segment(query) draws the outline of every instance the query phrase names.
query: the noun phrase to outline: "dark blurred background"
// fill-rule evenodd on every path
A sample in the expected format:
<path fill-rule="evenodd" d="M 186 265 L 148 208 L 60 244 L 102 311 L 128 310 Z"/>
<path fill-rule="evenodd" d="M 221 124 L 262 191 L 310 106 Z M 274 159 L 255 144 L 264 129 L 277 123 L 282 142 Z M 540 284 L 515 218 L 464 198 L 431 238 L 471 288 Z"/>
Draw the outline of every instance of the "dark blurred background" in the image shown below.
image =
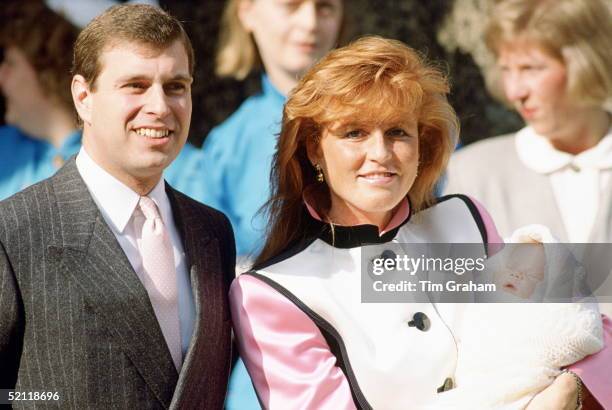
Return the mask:
<path fill-rule="evenodd" d="M 345 5 L 353 30 L 353 38 L 366 34 L 375 34 L 401 40 L 438 62 L 449 74 L 452 85 L 451 101 L 458 113 L 462 125 L 461 140 L 465 144 L 488 137 L 516 130 L 521 126 L 521 120 L 490 96 L 485 87 L 483 76 L 471 53 L 456 47 L 457 37 L 463 36 L 473 43 L 481 41 L 479 31 L 484 23 L 483 16 L 477 12 L 483 1 L 475 0 L 345 0 Z M 217 78 L 214 74 L 214 61 L 220 18 L 225 2 L 221 0 L 177 1 L 160 0 L 160 5 L 182 21 L 192 40 L 196 55 L 196 76 L 193 88 L 193 111 L 190 138 L 191 143 L 200 147 L 210 129 L 221 122 L 238 107 L 245 98 L 258 90 L 260 81 L 257 73 L 252 74 L 243 82 Z M 18 0 L 0 0 L 3 6 Z M 0 113 L 4 113 L 4 104 L 0 97 Z M 0 25 L 3 17 L 0 10 Z M 449 22 L 453 29 L 448 31 Z M 3 114 L 0 120 L 3 124 Z"/>

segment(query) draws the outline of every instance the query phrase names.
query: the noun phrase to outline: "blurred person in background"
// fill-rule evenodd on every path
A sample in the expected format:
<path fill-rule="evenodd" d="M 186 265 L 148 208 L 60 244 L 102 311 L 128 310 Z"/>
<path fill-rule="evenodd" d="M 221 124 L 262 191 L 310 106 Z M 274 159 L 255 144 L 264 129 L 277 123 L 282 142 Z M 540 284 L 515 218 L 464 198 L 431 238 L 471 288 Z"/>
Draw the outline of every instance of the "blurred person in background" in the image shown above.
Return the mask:
<path fill-rule="evenodd" d="M 70 92 L 72 49 L 79 30 L 67 20 L 47 7 L 42 2 L 26 1 L 6 8 L 2 13 L 3 24 L 0 30 L 0 45 L 4 52 L 4 58 L 0 66 L 0 88 L 6 104 L 5 120 L 8 125 L 0 128 L 0 200 L 5 198 L 32 184 L 50 176 L 71 156 L 77 153 L 80 146 L 81 135 L 77 128 Z"/>
<path fill-rule="evenodd" d="M 504 96 L 521 115 L 527 126 L 516 133 L 493 138 L 473 144 L 457 152 L 450 161 L 447 192 L 465 192 L 479 199 L 491 213 L 502 235 L 506 236 L 519 226 L 536 223 L 548 226 L 557 238 L 570 242 L 606 242 L 612 240 L 612 216 L 610 204 L 612 192 L 612 142 L 611 113 L 604 107 L 612 99 L 612 54 L 609 49 L 612 38 L 612 16 L 604 0 L 566 0 L 552 1 L 506 0 L 496 5 L 487 29 L 487 45 L 496 56 Z"/>
<path fill-rule="evenodd" d="M 552 1 L 506 0 L 495 5 L 486 33 L 487 46 L 496 56 L 501 88 L 506 99 L 521 115 L 526 124 L 524 128 L 513 134 L 492 138 L 469 146 L 454 154 L 449 166 L 446 193 L 462 192 L 473 196 L 482 202 L 490 212 L 503 236 L 507 236 L 516 228 L 530 224 L 543 224 L 550 228 L 554 236 L 564 242 L 579 243 L 612 243 L 612 129 L 610 107 L 612 96 L 612 54 L 609 49 L 612 38 L 612 19 L 610 2 L 603 0 L 564 0 Z M 601 295 L 612 296 L 612 279 L 595 278 L 589 283 Z M 600 310 L 612 316 L 612 304 L 600 302 Z M 602 259 L 589 256 L 590 263 Z"/>
<path fill-rule="evenodd" d="M 223 14 L 216 65 L 217 75 L 243 80 L 252 70 L 261 70 L 261 91 L 250 97 L 225 121 L 210 132 L 203 147 L 202 171 L 200 177 L 202 196 L 195 198 L 227 214 L 233 226 L 240 261 L 237 270 L 248 264 L 248 256 L 258 250 L 263 243 L 266 220 L 256 213 L 271 195 L 269 185 L 272 157 L 275 151 L 284 103 L 287 95 L 310 67 L 343 39 L 346 27 L 342 0 L 299 0 L 293 1 L 261 0 L 229 0 Z M 239 362 L 232 376 L 226 407 L 230 409 L 260 408 L 243 364 Z"/>
<path fill-rule="evenodd" d="M 261 92 L 248 98 L 226 121 L 213 129 L 206 139 L 203 150 L 204 158 L 202 179 L 204 202 L 224 212 L 230 218 L 236 234 L 238 255 L 246 256 L 259 248 L 264 233 L 265 223 L 261 217 L 254 218 L 259 209 L 269 197 L 269 180 L 271 163 L 279 130 L 283 105 L 288 94 L 306 70 L 337 44 L 343 23 L 343 0 L 306 0 L 283 2 L 272 0 L 230 0 L 224 12 L 216 68 L 218 75 L 243 80 L 252 70 L 261 70 Z"/>

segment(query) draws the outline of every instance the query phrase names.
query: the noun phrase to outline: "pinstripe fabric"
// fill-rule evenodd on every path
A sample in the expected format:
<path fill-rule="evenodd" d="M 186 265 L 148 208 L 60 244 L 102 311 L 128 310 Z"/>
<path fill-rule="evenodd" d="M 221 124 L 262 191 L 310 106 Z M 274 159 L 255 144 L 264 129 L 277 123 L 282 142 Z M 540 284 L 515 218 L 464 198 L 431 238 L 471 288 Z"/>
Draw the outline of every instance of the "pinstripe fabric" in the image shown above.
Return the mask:
<path fill-rule="evenodd" d="M 72 159 L 54 176 L 0 203 L 0 388 L 12 388 L 21 391 L 59 391 L 61 402 L 20 402 L 15 408 L 181 408 L 220 409 L 223 405 L 230 364 L 230 319 L 226 295 L 233 275 L 235 254 L 232 233 L 226 218 L 221 214 L 192 200 L 168 187 L 168 192 L 178 230 L 181 234 L 190 267 L 191 282 L 196 306 L 196 323 L 193 337 L 180 374 L 177 373 L 145 290 L 90 196 Z"/>

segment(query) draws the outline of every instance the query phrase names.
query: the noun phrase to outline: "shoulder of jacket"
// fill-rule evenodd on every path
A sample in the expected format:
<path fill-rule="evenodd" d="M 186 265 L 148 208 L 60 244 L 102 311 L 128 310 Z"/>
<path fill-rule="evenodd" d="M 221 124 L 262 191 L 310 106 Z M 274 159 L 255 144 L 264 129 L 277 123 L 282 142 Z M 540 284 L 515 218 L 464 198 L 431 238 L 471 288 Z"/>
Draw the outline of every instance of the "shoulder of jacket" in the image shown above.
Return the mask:
<path fill-rule="evenodd" d="M 48 196 L 48 192 L 53 192 L 53 188 L 51 179 L 46 179 L 30 186 L 5 199 L 0 202 L 0 239 L 15 240 L 24 230 L 28 230 L 33 226 L 40 226 L 43 222 L 41 219 L 41 212 L 37 211 L 43 208 L 49 208 L 55 195 Z"/>
<path fill-rule="evenodd" d="M 479 141 L 461 148 L 454 153 L 452 159 L 458 160 L 467 159 L 471 159 L 475 156 L 480 155 L 498 152 L 506 152 L 510 149 L 514 150 L 514 144 L 515 134 L 513 133 L 489 138 Z"/>

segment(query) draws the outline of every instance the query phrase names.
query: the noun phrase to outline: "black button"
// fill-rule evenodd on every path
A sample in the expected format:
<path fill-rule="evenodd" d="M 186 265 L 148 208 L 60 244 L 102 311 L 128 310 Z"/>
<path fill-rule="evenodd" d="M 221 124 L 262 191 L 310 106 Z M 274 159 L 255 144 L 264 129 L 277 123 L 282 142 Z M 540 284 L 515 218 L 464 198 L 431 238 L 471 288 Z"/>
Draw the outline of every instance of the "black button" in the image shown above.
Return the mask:
<path fill-rule="evenodd" d="M 454 388 L 454 383 L 452 378 L 448 377 L 447 377 L 442 385 L 438 388 L 437 389 L 437 393 L 441 393 L 452 389 Z"/>
<path fill-rule="evenodd" d="M 395 266 L 396 254 L 391 250 L 384 250 L 379 256 L 375 256 L 369 260 L 368 269 L 368 274 L 372 279 L 379 280 L 379 275 L 374 274 L 374 264 L 376 260 L 388 261 L 389 259 L 393 262 L 389 264 L 383 262 L 384 270 L 394 270 Z"/>
<path fill-rule="evenodd" d="M 397 255 L 391 250 L 384 250 L 381 254 L 381 258 L 385 260 L 387 259 L 391 259 L 395 260 Z"/>
<path fill-rule="evenodd" d="M 424 332 L 429 330 L 430 326 L 430 321 L 426 314 L 422 312 L 418 312 L 413 315 L 413 320 L 412 320 L 408 322 L 408 326 L 412 327 L 416 327 L 419 330 Z"/>
<path fill-rule="evenodd" d="M 393 260 L 392 269 L 396 269 L 395 268 L 396 253 L 391 250 L 385 250 L 381 253 L 380 258 L 385 261 L 389 260 Z"/>

